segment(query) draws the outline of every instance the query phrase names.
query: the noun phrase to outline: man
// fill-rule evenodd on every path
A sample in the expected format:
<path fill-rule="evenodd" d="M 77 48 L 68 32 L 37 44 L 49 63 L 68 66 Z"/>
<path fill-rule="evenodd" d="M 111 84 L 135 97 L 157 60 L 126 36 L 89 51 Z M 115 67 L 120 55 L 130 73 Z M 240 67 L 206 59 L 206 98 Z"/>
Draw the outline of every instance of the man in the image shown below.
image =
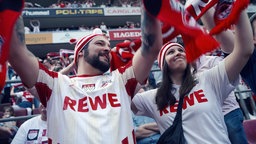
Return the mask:
<path fill-rule="evenodd" d="M 41 114 L 35 117 L 28 120 L 21 125 L 13 140 L 12 139 L 12 144 L 20 144 L 31 143 L 36 144 L 38 143 L 43 144 L 47 144 L 48 139 L 47 136 L 47 125 L 46 123 L 47 119 L 46 110 L 45 108 L 41 103 L 40 108 L 40 112 Z"/>
<path fill-rule="evenodd" d="M 107 38 L 98 34 L 91 35 L 84 37 L 78 41 L 75 47 L 75 51 L 74 60 L 77 66 L 77 76 L 73 78 L 54 72 L 50 71 L 37 61 L 36 57 L 27 50 L 24 41 L 24 30 L 22 21 L 18 21 L 14 31 L 11 43 L 9 61 L 15 70 L 20 76 L 23 84 L 30 88 L 34 86 L 36 87 L 39 97 L 42 103 L 47 109 L 48 142 L 65 144 L 76 143 L 101 144 L 130 144 L 135 143 L 135 138 L 134 134 L 132 116 L 130 110 L 131 99 L 134 95 L 135 90 L 137 83 L 144 83 L 150 71 L 152 65 L 157 56 L 162 44 L 160 23 L 155 18 L 148 16 L 144 10 L 142 10 L 142 47 L 136 52 L 132 61 L 125 66 L 118 69 L 110 73 L 105 73 L 110 67 L 111 56 L 110 55 L 110 44 Z"/>

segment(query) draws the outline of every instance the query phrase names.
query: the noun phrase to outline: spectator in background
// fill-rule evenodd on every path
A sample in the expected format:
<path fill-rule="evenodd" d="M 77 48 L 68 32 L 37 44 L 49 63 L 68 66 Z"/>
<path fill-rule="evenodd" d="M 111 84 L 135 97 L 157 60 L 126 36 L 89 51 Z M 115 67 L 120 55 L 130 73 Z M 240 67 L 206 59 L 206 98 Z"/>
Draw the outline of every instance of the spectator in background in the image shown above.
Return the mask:
<path fill-rule="evenodd" d="M 47 125 L 46 121 L 47 121 L 46 109 L 41 103 L 40 106 L 40 115 L 39 115 L 28 120 L 21 125 L 18 130 L 11 144 L 47 144 L 48 140 L 47 133 Z"/>
<path fill-rule="evenodd" d="M 25 33 L 26 34 L 30 33 L 30 28 L 26 26 L 24 27 Z"/>
<path fill-rule="evenodd" d="M 31 111 L 33 107 L 34 96 L 28 91 L 26 89 L 23 85 L 24 84 L 18 84 L 13 86 L 12 86 L 10 94 L 13 99 L 14 97 L 15 101 L 14 106 L 18 106 L 18 108 L 30 108 Z"/>
<path fill-rule="evenodd" d="M 156 123 L 154 119 L 144 116 L 138 116 L 134 115 L 133 118 L 133 120 L 135 128 L 135 133 L 137 144 L 156 144 L 160 136 L 160 132 Z"/>
<path fill-rule="evenodd" d="M 49 7 L 52 8 L 60 8 L 58 4 L 54 3 Z"/>
<path fill-rule="evenodd" d="M 92 7 L 96 5 L 94 1 L 92 0 L 87 0 L 85 4 L 87 8 L 88 7 Z"/>
<path fill-rule="evenodd" d="M 130 0 L 119 0 L 119 2 L 122 8 L 123 7 L 131 7 L 131 5 Z"/>
<path fill-rule="evenodd" d="M 131 22 L 129 28 L 132 29 L 136 28 L 135 27 L 135 25 L 132 21 L 132 24 Z"/>
<path fill-rule="evenodd" d="M 86 31 L 87 30 L 85 26 L 83 25 L 82 24 L 79 28 L 79 31 Z"/>
<path fill-rule="evenodd" d="M 75 1 L 71 4 L 71 8 L 78 8 L 79 6 L 77 2 L 78 1 Z"/>
<path fill-rule="evenodd" d="M 24 7 L 27 8 L 31 8 L 35 6 L 30 2 L 25 2 Z"/>
<path fill-rule="evenodd" d="M 135 28 L 140 28 L 140 23 L 138 21 L 135 25 Z"/>
<path fill-rule="evenodd" d="M 66 6 L 65 2 L 63 1 L 59 1 L 57 5 L 58 5 L 59 8 L 65 8 Z"/>
<path fill-rule="evenodd" d="M 33 28 L 33 33 L 39 33 L 40 31 L 40 21 L 38 20 L 30 20 L 30 24 Z"/>
<path fill-rule="evenodd" d="M 132 7 L 140 7 L 140 0 L 134 0 L 131 4 Z"/>
<path fill-rule="evenodd" d="M 146 116 L 138 116 L 133 114 L 133 121 L 135 128 L 135 135 L 137 144 L 156 144 L 160 136 L 160 132 L 158 127 L 154 119 L 151 118 Z M 151 88 L 149 80 L 147 84 L 148 85 L 143 86 L 139 91 L 139 93 Z M 146 87 L 148 88 L 145 88 Z"/>
<path fill-rule="evenodd" d="M 106 6 L 109 7 L 113 6 L 112 5 L 112 0 L 107 0 Z"/>
<path fill-rule="evenodd" d="M 16 125 L 16 121 L 6 121 L 8 122 L 4 122 L 0 123 L 0 127 L 1 131 L 0 132 L 2 131 L 4 136 L 3 136 L 2 140 L 0 137 L 0 140 L 1 144 L 4 143 L 10 143 L 12 139 L 15 135 L 18 129 L 18 127 Z M 2 117 L 3 118 L 13 118 L 14 116 L 14 110 L 12 106 L 7 106 L 5 107 L 4 108 L 4 113 Z"/>
<path fill-rule="evenodd" d="M 12 135 L 12 130 L 8 128 L 0 126 L 0 140 L 1 144 L 9 144 L 11 142 L 11 138 L 13 134 Z"/>
<path fill-rule="evenodd" d="M 101 8 L 105 8 L 106 6 L 104 2 L 102 0 L 102 2 L 100 6 Z"/>
<path fill-rule="evenodd" d="M 107 27 L 104 22 L 101 22 L 100 29 L 103 31 L 107 31 Z"/>
<path fill-rule="evenodd" d="M 65 8 L 72 8 L 72 6 L 71 2 L 66 2 L 66 4 Z"/>

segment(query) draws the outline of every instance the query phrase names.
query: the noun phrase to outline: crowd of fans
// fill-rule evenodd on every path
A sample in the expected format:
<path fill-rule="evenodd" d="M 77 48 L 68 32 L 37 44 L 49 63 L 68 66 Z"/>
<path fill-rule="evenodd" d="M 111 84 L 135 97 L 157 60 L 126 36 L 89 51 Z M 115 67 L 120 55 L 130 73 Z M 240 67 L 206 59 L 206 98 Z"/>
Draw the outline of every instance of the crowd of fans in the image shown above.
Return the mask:
<path fill-rule="evenodd" d="M 104 1 L 96 0 L 59 0 L 55 3 L 53 3 L 47 7 L 44 8 L 82 8 L 99 7 L 139 7 L 140 5 L 140 1 L 138 0 L 108 0 Z M 38 3 L 26 2 L 25 5 L 26 8 L 42 8 L 44 7 L 39 4 Z"/>
<path fill-rule="evenodd" d="M 140 0 L 108 0 L 104 1 L 100 0 L 59 0 L 55 3 L 50 4 L 52 5 L 46 6 L 42 6 L 41 4 L 29 2 L 26 2 L 25 5 L 26 8 L 64 8 L 82 8 L 99 7 L 139 7 L 140 5 Z M 256 0 L 250 0 L 250 2 L 252 5 L 256 5 Z M 183 4 L 185 4 L 186 0 L 178 0 Z"/>
<path fill-rule="evenodd" d="M 4 114 L 2 118 L 9 118 L 14 117 L 13 107 L 34 109 L 39 107 L 38 100 L 35 99 L 32 94 L 27 91 L 22 84 L 18 83 L 12 84 L 6 83 L 6 87 L 3 91 L 0 103 L 11 103 L 11 107 L 5 107 L 3 113 Z M 59 72 L 70 64 L 71 64 L 74 58 L 73 54 L 69 52 L 54 52 L 46 54 L 48 55 L 43 59 L 38 58 L 39 61 L 44 64 L 45 67 L 52 71 Z M 69 2 L 65 1 L 61 1 L 55 4 L 49 7 L 58 8 L 62 8 L 67 7 L 65 8 L 92 7 L 98 5 L 92 0 L 87 0 L 85 1 L 75 1 Z M 17 127 L 15 122 L 10 121 L 9 124 L 5 123 L 0 123 L 2 127 L 8 127 L 9 125 L 8 131 L 9 129 L 12 133 L 11 137 L 8 138 L 9 143 L 17 131 L 18 127 Z M 158 79 L 156 79 L 152 71 L 147 87 L 143 90 L 148 90 L 152 88 L 156 88 Z M 102 23 L 94 27 L 89 28 L 85 26 L 82 26 L 78 28 L 74 28 L 74 30 L 87 30 L 92 29 L 99 28 L 106 31 L 109 27 Z M 9 64 L 8 69 L 8 80 L 20 80 L 18 76 Z M 133 6 L 135 5 L 134 1 L 126 0 L 124 1 L 119 0 L 119 4 L 124 7 L 128 6 Z M 127 22 L 123 28 L 139 28 L 140 24 L 139 23 Z M 212 55 L 223 56 L 222 52 L 218 50 L 210 54 Z M 75 75 L 77 71 L 71 71 L 68 75 Z M 105 5 L 106 6 L 111 6 L 107 4 L 102 4 L 101 6 Z M 8 98 L 7 100 L 6 102 L 6 98 Z M 159 68 L 156 69 L 159 70 Z M 154 71 L 155 73 L 155 68 Z"/>

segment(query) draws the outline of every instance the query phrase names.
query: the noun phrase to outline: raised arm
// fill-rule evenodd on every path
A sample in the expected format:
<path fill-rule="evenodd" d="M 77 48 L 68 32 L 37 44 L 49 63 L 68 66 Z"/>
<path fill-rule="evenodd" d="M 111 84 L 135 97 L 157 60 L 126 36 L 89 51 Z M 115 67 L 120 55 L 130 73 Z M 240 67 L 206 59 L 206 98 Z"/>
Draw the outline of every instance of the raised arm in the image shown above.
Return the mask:
<path fill-rule="evenodd" d="M 17 21 L 15 27 L 14 27 L 11 41 L 9 57 L 8 61 L 20 77 L 24 85 L 30 88 L 31 87 L 35 85 L 38 76 L 39 68 L 38 61 L 36 57 L 26 48 L 25 41 L 24 26 L 22 17 L 20 17 Z"/>
<path fill-rule="evenodd" d="M 149 123 L 141 125 L 138 127 L 137 128 L 135 132 L 135 135 L 137 139 L 145 138 L 160 132 L 156 123 L 155 122 L 153 123 Z"/>
<path fill-rule="evenodd" d="M 235 37 L 234 42 L 235 42 L 233 51 L 232 52 L 229 56 L 226 57 L 225 61 L 225 65 L 228 76 L 230 82 L 234 82 L 245 65 L 253 52 L 254 45 L 253 44 L 253 36 L 252 31 L 249 20 L 248 16 L 245 10 L 240 14 L 238 22 L 235 26 Z"/>
<path fill-rule="evenodd" d="M 69 73 L 73 71 L 75 68 L 76 70 L 76 65 L 74 61 L 74 59 L 69 65 L 65 67 L 61 70 L 58 72 L 64 75 L 69 75 Z"/>
<path fill-rule="evenodd" d="M 219 43 L 220 43 L 220 47 L 223 52 L 227 53 L 231 53 L 234 47 L 234 35 L 231 30 L 228 30 L 224 31 L 220 33 L 219 34 L 214 36 Z M 215 25 L 214 18 L 213 19 L 214 15 L 214 8 L 212 8 L 208 10 L 201 18 L 201 20 L 204 26 L 207 30 L 211 30 Z"/>
<path fill-rule="evenodd" d="M 142 45 L 140 49 L 136 52 L 133 58 L 133 67 L 135 75 L 136 78 L 139 83 L 143 83 L 148 76 L 155 59 L 157 58 L 158 54 L 159 51 L 162 45 L 161 27 L 160 23 L 157 19 L 153 17 L 148 15 L 144 9 L 143 7 L 142 9 L 142 14 L 141 21 L 142 27 L 141 25 L 142 37 Z"/>

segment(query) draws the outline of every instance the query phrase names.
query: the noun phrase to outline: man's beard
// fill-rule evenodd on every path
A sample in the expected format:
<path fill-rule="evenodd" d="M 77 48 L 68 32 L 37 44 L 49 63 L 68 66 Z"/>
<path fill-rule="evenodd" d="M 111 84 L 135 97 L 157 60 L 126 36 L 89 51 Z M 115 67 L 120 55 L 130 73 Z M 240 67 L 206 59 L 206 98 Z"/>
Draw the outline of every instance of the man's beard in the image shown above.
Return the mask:
<path fill-rule="evenodd" d="M 108 71 L 110 67 L 110 60 L 108 63 L 100 61 L 99 57 L 102 55 L 101 54 L 97 55 L 89 56 L 89 55 L 84 57 L 85 59 L 90 65 L 104 73 Z"/>

